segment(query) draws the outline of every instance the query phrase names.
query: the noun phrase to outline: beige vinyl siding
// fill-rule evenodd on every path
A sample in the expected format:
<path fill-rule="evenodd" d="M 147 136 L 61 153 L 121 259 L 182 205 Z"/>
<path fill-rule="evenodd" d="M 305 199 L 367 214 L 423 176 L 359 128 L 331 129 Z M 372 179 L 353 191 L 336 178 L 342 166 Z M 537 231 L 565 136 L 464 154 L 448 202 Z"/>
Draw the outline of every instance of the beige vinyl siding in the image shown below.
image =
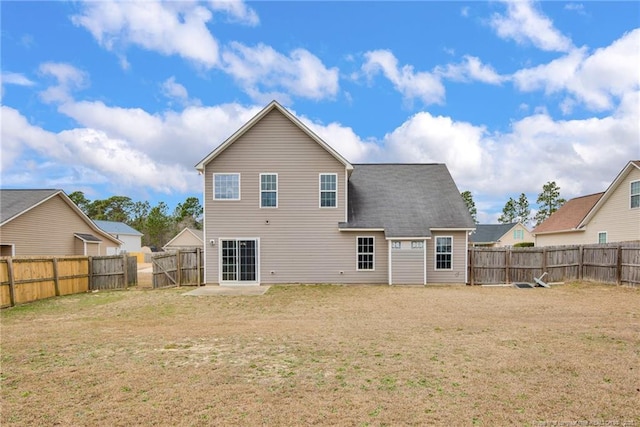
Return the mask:
<path fill-rule="evenodd" d="M 587 244 L 586 238 L 587 236 L 584 231 L 571 231 L 569 232 L 565 232 L 545 234 L 537 234 L 535 237 L 535 246 L 539 247 L 550 246 L 572 245 L 579 244 Z M 596 241 L 590 243 L 597 243 L 597 239 Z"/>
<path fill-rule="evenodd" d="M 186 231 L 177 236 L 169 246 L 166 246 L 167 249 L 178 248 L 187 248 L 202 247 L 204 243 L 195 236 L 190 232 Z"/>
<path fill-rule="evenodd" d="M 514 244 L 526 242 L 534 242 L 534 238 L 532 234 L 521 224 L 516 224 L 512 229 L 500 238 L 499 242 L 495 245 L 496 247 L 513 246 Z M 523 239 L 514 239 L 514 230 L 522 230 L 523 235 Z"/>
<path fill-rule="evenodd" d="M 640 181 L 640 170 L 632 167 L 631 171 L 619 185 L 614 190 L 605 202 L 590 220 L 586 227 L 584 243 L 598 243 L 598 233 L 606 231 L 608 242 L 612 243 L 615 242 L 640 240 L 640 208 L 630 209 L 630 183 L 634 181 Z"/>
<path fill-rule="evenodd" d="M 262 283 L 387 283 L 387 248 L 383 233 L 355 233 L 338 231 L 338 223 L 345 221 L 345 167 L 331 155 L 278 111 L 274 109 L 206 165 L 204 173 L 205 242 L 215 239 L 216 246 L 206 245 L 206 281 L 210 284 L 219 282 L 219 238 L 259 238 L 260 277 Z M 214 201 L 213 196 L 213 173 L 241 173 L 241 196 L 239 201 Z M 356 236 L 375 236 L 375 271 L 356 271 Z M 260 209 L 260 173 L 278 173 L 278 208 Z M 338 187 L 336 208 L 319 208 L 319 178 L 321 173 L 336 173 Z"/>
<path fill-rule="evenodd" d="M 412 285 L 416 284 L 423 285 L 425 269 L 424 263 L 426 247 L 415 249 L 411 248 L 412 241 L 401 241 L 401 249 L 391 249 L 391 257 L 392 261 L 391 268 L 391 283 L 395 285 L 399 285 L 403 284 Z M 427 239 L 426 246 L 431 242 Z"/>
<path fill-rule="evenodd" d="M 74 236 L 74 233 L 82 233 L 91 234 L 103 240 L 99 245 L 89 245 L 94 247 L 91 254 L 100 255 L 106 255 L 106 247 L 116 247 L 116 245 L 99 234 L 86 223 L 60 196 L 57 195 L 48 200 L 4 225 L 0 230 L 0 244 L 15 244 L 15 256 L 45 255 L 49 256 L 60 255 L 85 255 L 82 251 L 84 247 L 83 242 Z"/>
<path fill-rule="evenodd" d="M 467 232 L 463 231 L 438 231 L 432 233 L 431 240 L 427 240 L 427 283 L 465 283 L 466 279 L 466 265 L 467 249 L 466 244 Z M 435 250 L 436 241 L 438 236 L 449 236 L 453 237 L 452 255 L 452 270 L 435 270 Z"/>

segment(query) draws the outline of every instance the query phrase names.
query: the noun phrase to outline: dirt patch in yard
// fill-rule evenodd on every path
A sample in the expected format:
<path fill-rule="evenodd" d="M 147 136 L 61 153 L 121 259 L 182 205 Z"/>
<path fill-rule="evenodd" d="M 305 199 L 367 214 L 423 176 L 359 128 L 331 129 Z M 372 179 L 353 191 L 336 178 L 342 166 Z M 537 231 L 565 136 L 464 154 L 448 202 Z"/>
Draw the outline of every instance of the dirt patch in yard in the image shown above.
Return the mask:
<path fill-rule="evenodd" d="M 274 286 L 263 296 L 184 297 L 185 288 L 156 291 L 140 289 L 67 296 L 1 311 L 2 324 L 1 425 L 405 425 L 640 425 L 640 291 L 628 288 L 587 284 L 571 284 L 548 289 L 457 287 L 309 286 Z"/>

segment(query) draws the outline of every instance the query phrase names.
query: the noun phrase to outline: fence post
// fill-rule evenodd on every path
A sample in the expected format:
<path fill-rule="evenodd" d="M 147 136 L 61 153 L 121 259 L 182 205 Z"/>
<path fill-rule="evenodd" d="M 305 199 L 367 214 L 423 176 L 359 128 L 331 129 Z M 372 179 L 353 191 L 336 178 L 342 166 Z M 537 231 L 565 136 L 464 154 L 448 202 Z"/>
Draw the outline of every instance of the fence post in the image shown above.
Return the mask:
<path fill-rule="evenodd" d="M 123 273 L 124 287 L 126 290 L 128 287 L 128 270 L 127 253 L 125 252 L 122 256 L 123 269 Z"/>
<path fill-rule="evenodd" d="M 584 250 L 584 246 L 580 244 L 579 248 L 578 271 L 577 278 L 578 280 L 582 280 L 583 276 L 583 264 Z"/>
<path fill-rule="evenodd" d="M 176 279 L 178 287 L 181 287 L 182 283 L 182 274 L 181 255 L 181 251 L 178 249 L 176 253 L 176 269 L 177 267 L 176 274 Z"/>
<path fill-rule="evenodd" d="M 93 275 L 92 260 L 92 256 L 90 256 L 86 259 L 88 259 L 87 273 L 88 277 L 88 288 L 89 290 L 93 290 Z"/>
<path fill-rule="evenodd" d="M 505 283 L 511 283 L 510 276 L 510 267 L 511 255 L 510 248 L 508 247 L 506 248 L 505 257 Z"/>
<path fill-rule="evenodd" d="M 473 286 L 475 285 L 474 264 L 475 266 L 475 252 L 473 247 L 469 249 L 470 255 L 469 259 L 470 265 L 470 273 L 469 271 L 470 279 L 470 285 Z"/>
<path fill-rule="evenodd" d="M 616 281 L 617 285 L 621 285 L 622 281 L 622 246 L 620 243 L 617 248 L 617 256 Z"/>
<path fill-rule="evenodd" d="M 198 246 L 196 249 L 196 260 L 197 280 L 197 285 L 199 288 L 202 284 L 201 281 L 201 250 Z"/>
<path fill-rule="evenodd" d="M 542 256 L 542 270 L 541 274 L 543 274 L 547 269 L 547 260 L 546 255 L 547 257 L 547 251 L 546 247 L 543 247 Z"/>
<path fill-rule="evenodd" d="M 55 296 L 60 296 L 59 282 L 58 263 L 58 259 L 54 257 L 52 260 L 53 266 L 54 280 Z"/>
<path fill-rule="evenodd" d="M 9 286 L 10 306 L 14 306 L 16 305 L 15 298 L 15 282 L 13 266 L 13 261 L 11 257 L 7 258 L 7 264 L 9 284 Z"/>

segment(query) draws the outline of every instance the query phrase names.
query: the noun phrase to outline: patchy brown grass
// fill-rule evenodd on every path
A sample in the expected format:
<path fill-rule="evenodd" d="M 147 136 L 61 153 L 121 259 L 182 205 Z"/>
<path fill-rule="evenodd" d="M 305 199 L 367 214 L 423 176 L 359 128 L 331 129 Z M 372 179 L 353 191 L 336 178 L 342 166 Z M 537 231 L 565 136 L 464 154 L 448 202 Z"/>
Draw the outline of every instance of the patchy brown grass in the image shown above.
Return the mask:
<path fill-rule="evenodd" d="M 6 425 L 372 425 L 640 425 L 640 291 L 628 288 L 573 283 L 548 290 L 474 287 L 275 286 L 260 297 L 182 297 L 183 289 L 153 291 L 140 289 L 77 295 L 47 300 L 2 311 L 1 424 Z"/>

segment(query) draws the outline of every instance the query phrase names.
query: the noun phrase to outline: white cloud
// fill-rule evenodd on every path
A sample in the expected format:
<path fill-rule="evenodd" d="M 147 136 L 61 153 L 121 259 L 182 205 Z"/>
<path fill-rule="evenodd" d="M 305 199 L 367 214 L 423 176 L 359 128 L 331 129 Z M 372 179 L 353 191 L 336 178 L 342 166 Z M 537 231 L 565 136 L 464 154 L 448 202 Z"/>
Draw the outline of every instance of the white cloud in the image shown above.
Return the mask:
<path fill-rule="evenodd" d="M 615 99 L 619 99 L 625 94 L 640 88 L 640 29 L 636 29 L 624 35 L 610 45 L 596 50 L 589 55 L 586 48 L 575 49 L 563 56 L 546 64 L 527 69 L 517 71 L 512 77 L 517 88 L 523 91 L 532 91 L 542 89 L 548 94 L 564 91 L 588 108 L 595 111 L 609 110 L 615 107 Z M 574 104 L 573 100 L 565 101 L 565 105 Z"/>
<path fill-rule="evenodd" d="M 176 82 L 175 77 L 171 76 L 161 84 L 161 88 L 163 95 L 172 101 L 176 101 L 180 105 L 184 106 L 191 105 L 201 105 L 201 101 L 198 99 L 190 99 L 187 89 L 181 84 Z"/>
<path fill-rule="evenodd" d="M 361 69 L 369 79 L 381 72 L 394 85 L 395 89 L 401 93 L 407 102 L 415 99 L 419 99 L 426 105 L 435 104 L 439 104 L 444 101 L 445 91 L 444 87 L 439 79 L 436 75 L 426 72 L 415 72 L 412 66 L 406 65 L 399 67 L 397 58 L 388 50 L 367 51 L 364 56 L 366 60 Z"/>
<path fill-rule="evenodd" d="M 147 1 L 141 2 L 106 1 L 91 1 L 83 3 L 81 13 L 73 16 L 72 21 L 75 25 L 85 27 L 103 47 L 121 54 L 129 45 L 136 45 L 146 49 L 159 52 L 165 55 L 177 55 L 208 68 L 215 66 L 218 62 L 218 44 L 205 25 L 212 19 L 212 12 L 207 8 L 190 1 L 170 2 Z"/>
<path fill-rule="evenodd" d="M 337 68 L 326 68 L 319 58 L 304 49 L 295 49 L 287 56 L 278 52 L 271 47 L 263 44 L 251 47 L 233 41 L 224 51 L 222 55 L 222 68 L 236 79 L 253 98 L 259 98 L 261 94 L 272 92 L 283 91 L 288 94 L 317 100 L 334 97 L 337 93 L 339 88 L 339 74 Z M 274 98 L 282 98 L 276 94 Z"/>
<path fill-rule="evenodd" d="M 457 64 L 449 64 L 444 67 L 437 67 L 434 72 L 448 79 L 465 82 L 476 81 L 491 84 L 500 84 L 507 79 L 496 72 L 491 66 L 483 64 L 479 58 L 469 55 L 465 55 L 462 62 Z"/>
<path fill-rule="evenodd" d="M 3 72 L 0 79 L 2 85 L 8 84 L 22 86 L 32 86 L 36 84 L 33 81 L 29 79 L 22 74 L 18 73 L 7 72 Z"/>
<path fill-rule="evenodd" d="M 252 26 L 255 26 L 259 24 L 259 18 L 257 14 L 254 10 L 247 6 L 245 2 L 240 0 L 211 0 L 209 3 L 212 9 L 216 11 L 222 11 L 228 14 L 230 21 L 242 23 Z"/>
<path fill-rule="evenodd" d="M 71 92 L 77 90 L 86 88 L 89 83 L 89 79 L 86 73 L 69 64 L 49 62 L 40 65 L 39 72 L 45 76 L 51 76 L 55 78 L 57 82 L 55 85 L 49 87 L 40 93 L 40 97 L 45 103 L 60 102 L 66 102 L 72 100 Z"/>
<path fill-rule="evenodd" d="M 418 163 L 446 163 L 449 169 L 456 174 L 456 178 L 465 181 L 470 181 L 481 175 L 485 168 L 491 168 L 491 158 L 487 156 L 483 150 L 482 144 L 485 140 L 485 129 L 465 122 L 457 122 L 448 117 L 434 116 L 427 112 L 421 112 L 411 117 L 398 128 L 384 137 L 384 156 L 386 161 Z"/>
<path fill-rule="evenodd" d="M 571 50 L 573 47 L 572 41 L 555 28 L 551 20 L 542 14 L 540 11 L 536 10 L 533 1 L 519 0 L 517 1 L 504 1 L 507 9 L 505 15 L 497 14 L 493 15 L 490 23 L 500 37 L 506 39 L 511 39 L 520 44 L 530 43 L 540 49 L 547 51 L 554 51 L 565 52 Z"/>

